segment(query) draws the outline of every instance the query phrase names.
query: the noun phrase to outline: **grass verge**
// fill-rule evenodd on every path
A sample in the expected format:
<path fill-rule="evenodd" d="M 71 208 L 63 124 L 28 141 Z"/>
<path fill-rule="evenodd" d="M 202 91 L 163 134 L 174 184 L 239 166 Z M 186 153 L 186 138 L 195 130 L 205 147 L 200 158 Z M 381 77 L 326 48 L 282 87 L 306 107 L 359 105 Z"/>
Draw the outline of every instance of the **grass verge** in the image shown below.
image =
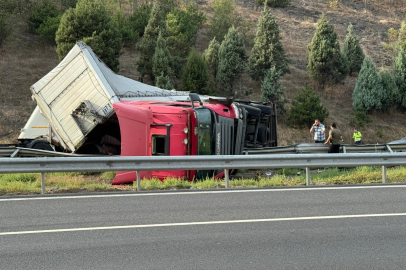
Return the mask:
<path fill-rule="evenodd" d="M 87 191 L 111 191 L 124 190 L 131 191 L 136 190 L 136 184 L 124 186 L 112 186 L 111 182 L 115 175 L 115 172 L 106 172 L 102 173 L 48 173 L 45 175 L 46 193 L 63 193 Z M 340 185 L 382 183 L 382 172 L 380 167 L 358 167 L 348 169 L 328 168 L 324 169 L 312 170 L 311 175 L 311 185 Z M 231 188 L 258 187 L 289 186 L 303 186 L 306 182 L 304 173 L 297 173 L 301 170 L 275 170 L 272 177 L 265 177 L 234 179 L 230 180 L 230 184 Z M 21 174 L 0 174 L 0 194 L 37 194 L 41 193 L 41 174 L 27 173 Z M 209 178 L 201 181 L 191 182 L 180 179 L 173 178 L 169 178 L 163 181 L 156 179 L 141 180 L 141 189 L 146 190 L 203 189 L 208 189 L 225 188 L 225 181 Z M 387 183 L 406 183 L 406 167 L 394 167 L 387 169 Z"/>

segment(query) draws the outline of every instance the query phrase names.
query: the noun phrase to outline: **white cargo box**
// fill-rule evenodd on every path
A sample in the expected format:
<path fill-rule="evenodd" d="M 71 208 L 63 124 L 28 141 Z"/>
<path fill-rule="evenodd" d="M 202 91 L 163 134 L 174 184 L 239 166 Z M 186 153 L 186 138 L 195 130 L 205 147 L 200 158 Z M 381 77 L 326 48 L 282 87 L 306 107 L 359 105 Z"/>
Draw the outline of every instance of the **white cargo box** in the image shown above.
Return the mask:
<path fill-rule="evenodd" d="M 182 92 L 165 90 L 136 81 L 116 74 L 103 63 L 85 43 L 79 41 L 71 50 L 59 65 L 32 86 L 31 90 L 34 98 L 43 115 L 47 118 L 55 134 L 59 138 L 61 146 L 67 150 L 74 152 L 79 148 L 86 139 L 87 135 L 99 124 L 103 123 L 114 114 L 112 103 L 122 100 L 166 100 L 171 101 L 188 99 L 188 92 Z"/>

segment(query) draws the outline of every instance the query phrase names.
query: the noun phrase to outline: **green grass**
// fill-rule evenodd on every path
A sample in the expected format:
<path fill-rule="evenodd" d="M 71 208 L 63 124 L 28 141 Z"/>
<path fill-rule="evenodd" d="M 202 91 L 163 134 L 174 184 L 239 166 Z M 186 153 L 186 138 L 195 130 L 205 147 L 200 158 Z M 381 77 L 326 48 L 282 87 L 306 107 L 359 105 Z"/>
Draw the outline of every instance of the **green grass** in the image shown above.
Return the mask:
<path fill-rule="evenodd" d="M 60 192 L 60 193 L 85 191 L 136 190 L 136 182 L 132 185 L 116 187 L 110 184 L 115 175 L 115 172 L 105 172 L 103 173 L 49 173 L 45 174 L 46 189 L 47 193 Z M 342 169 L 334 168 L 317 169 L 311 170 L 311 185 L 338 185 L 359 184 L 382 183 L 382 174 L 381 167 L 358 167 Z M 297 175 L 298 169 L 286 169 L 284 170 L 277 170 L 272 173 L 272 177 L 264 177 L 260 176 L 255 179 L 233 179 L 229 181 L 232 188 L 247 188 L 264 187 L 287 186 L 302 186 L 306 184 L 305 173 Z M 0 174 L 0 194 L 20 194 L 41 193 L 41 175 L 32 173 L 23 173 L 21 174 Z M 225 181 L 211 178 L 195 182 L 191 182 L 175 178 L 169 178 L 163 181 L 156 179 L 142 179 L 141 184 L 142 190 L 159 190 L 182 189 L 221 189 L 225 187 Z M 387 183 L 406 183 L 406 167 L 394 167 L 387 169 Z"/>

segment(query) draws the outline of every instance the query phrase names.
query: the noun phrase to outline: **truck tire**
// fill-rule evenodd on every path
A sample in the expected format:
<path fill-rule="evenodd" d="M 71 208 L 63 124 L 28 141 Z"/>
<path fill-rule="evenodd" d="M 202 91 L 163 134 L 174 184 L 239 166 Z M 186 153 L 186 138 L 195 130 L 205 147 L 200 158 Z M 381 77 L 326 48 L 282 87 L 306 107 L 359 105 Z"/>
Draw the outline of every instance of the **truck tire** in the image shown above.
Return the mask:
<path fill-rule="evenodd" d="M 36 141 L 38 142 L 33 142 L 31 147 L 29 148 L 41 150 L 54 151 L 54 150 L 48 142 L 40 141 Z"/>

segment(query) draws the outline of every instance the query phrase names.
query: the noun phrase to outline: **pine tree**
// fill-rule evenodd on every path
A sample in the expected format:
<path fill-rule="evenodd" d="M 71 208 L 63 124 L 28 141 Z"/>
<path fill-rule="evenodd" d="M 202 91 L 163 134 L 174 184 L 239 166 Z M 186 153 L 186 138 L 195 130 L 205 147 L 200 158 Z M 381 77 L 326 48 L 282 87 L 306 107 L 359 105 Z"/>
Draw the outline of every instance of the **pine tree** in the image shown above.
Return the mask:
<path fill-rule="evenodd" d="M 398 51 L 405 50 L 406 48 L 406 22 L 402 20 L 400 29 L 398 31 L 398 41 L 397 39 L 395 50 Z"/>
<path fill-rule="evenodd" d="M 182 90 L 200 94 L 210 94 L 210 89 L 207 88 L 208 80 L 208 76 L 206 64 L 202 56 L 196 50 L 192 50 L 189 54 L 186 65 L 184 68 L 182 76 L 182 86 L 183 84 Z"/>
<path fill-rule="evenodd" d="M 272 66 L 268 71 L 265 76 L 264 80 L 261 87 L 262 96 L 262 100 L 265 102 L 273 102 L 271 103 L 278 105 L 276 106 L 282 110 L 284 110 L 284 104 L 287 102 L 283 99 L 284 91 L 285 87 L 280 83 L 281 75 L 281 71 L 277 70 L 275 66 Z"/>
<path fill-rule="evenodd" d="M 219 58 L 218 53 L 220 46 L 219 42 L 214 38 L 213 38 L 208 47 L 204 52 L 203 57 L 206 63 L 208 70 L 208 71 L 211 75 L 215 77 L 217 73 L 218 67 Z"/>
<path fill-rule="evenodd" d="M 295 98 L 292 102 L 292 106 L 288 114 L 288 125 L 295 127 L 304 127 L 309 126 L 313 123 L 315 119 L 319 119 L 322 123 L 329 114 L 327 110 L 324 106 L 320 104 L 320 100 L 316 93 L 311 86 L 307 85 Z"/>
<path fill-rule="evenodd" d="M 359 72 L 363 61 L 365 56 L 361 47 L 359 43 L 359 37 L 354 33 L 354 29 L 352 24 L 350 24 L 347 30 L 347 34 L 344 43 L 344 47 L 343 52 L 345 56 L 347 59 L 349 70 L 349 74 L 355 73 Z"/>
<path fill-rule="evenodd" d="M 282 76 L 289 72 L 289 60 L 281 42 L 281 39 L 279 31 L 279 27 L 269 9 L 265 6 L 258 23 L 256 35 L 254 40 L 254 44 L 249 61 L 249 74 L 253 80 L 261 81 L 264 79 L 265 75 L 272 66 L 275 66 Z"/>
<path fill-rule="evenodd" d="M 343 81 L 348 72 L 348 68 L 346 60 L 342 53 L 340 51 L 339 43 L 337 39 L 337 35 L 334 31 L 334 27 L 323 14 L 318 22 L 318 26 L 310 44 L 308 46 L 308 64 L 307 68 L 310 78 L 318 82 L 323 85 L 327 83 L 339 83 Z"/>
<path fill-rule="evenodd" d="M 165 33 L 165 22 L 166 12 L 164 8 L 159 3 L 155 3 L 152 9 L 150 18 L 147 26 L 145 29 L 144 35 L 137 47 L 139 54 L 137 63 L 138 67 L 137 68 L 140 73 L 142 77 L 148 75 L 152 79 L 154 79 L 152 68 L 152 60 L 155 50 L 157 39 L 160 32 Z"/>
<path fill-rule="evenodd" d="M 390 108 L 394 105 L 396 94 L 397 96 L 398 90 L 398 89 L 394 78 L 388 69 L 384 68 L 381 68 L 378 74 L 381 79 L 382 83 L 383 91 L 382 106 L 382 110 L 386 110 Z"/>
<path fill-rule="evenodd" d="M 394 69 L 394 76 L 396 84 L 398 89 L 398 93 L 395 97 L 395 102 L 398 106 L 402 108 L 406 108 L 406 56 L 405 51 L 401 50 L 395 60 Z"/>
<path fill-rule="evenodd" d="M 158 36 L 154 53 L 152 61 L 152 67 L 153 75 L 155 78 L 160 75 L 171 77 L 173 73 L 171 67 L 172 58 L 170 53 L 167 47 L 165 39 L 162 36 L 161 31 Z"/>
<path fill-rule="evenodd" d="M 239 35 L 234 27 L 231 27 L 228 32 L 219 49 L 219 63 L 218 68 L 217 79 L 228 93 L 228 94 L 235 95 L 235 87 L 234 85 L 235 81 L 239 79 L 244 70 L 247 57 L 245 49 L 244 41 Z"/>
<path fill-rule="evenodd" d="M 353 100 L 353 107 L 355 111 L 361 110 L 368 112 L 373 109 L 378 110 L 382 110 L 383 91 L 382 82 L 380 77 L 379 77 L 374 64 L 369 57 L 365 57 L 362 65 L 359 74 L 352 96 Z"/>
<path fill-rule="evenodd" d="M 108 66 L 116 73 L 119 69 L 119 58 L 120 52 L 123 46 L 122 37 L 117 24 L 113 21 L 110 13 L 105 5 L 104 1 L 96 0 L 79 0 L 75 9 L 71 8 L 66 11 L 62 17 L 56 36 L 57 51 L 59 59 L 63 59 L 73 46 L 79 41 L 83 41 L 92 48 L 96 55 Z"/>
<path fill-rule="evenodd" d="M 162 73 L 162 74 L 157 77 L 156 79 L 155 86 L 159 88 L 164 89 L 170 90 L 174 89 L 173 85 L 169 76 Z"/>

